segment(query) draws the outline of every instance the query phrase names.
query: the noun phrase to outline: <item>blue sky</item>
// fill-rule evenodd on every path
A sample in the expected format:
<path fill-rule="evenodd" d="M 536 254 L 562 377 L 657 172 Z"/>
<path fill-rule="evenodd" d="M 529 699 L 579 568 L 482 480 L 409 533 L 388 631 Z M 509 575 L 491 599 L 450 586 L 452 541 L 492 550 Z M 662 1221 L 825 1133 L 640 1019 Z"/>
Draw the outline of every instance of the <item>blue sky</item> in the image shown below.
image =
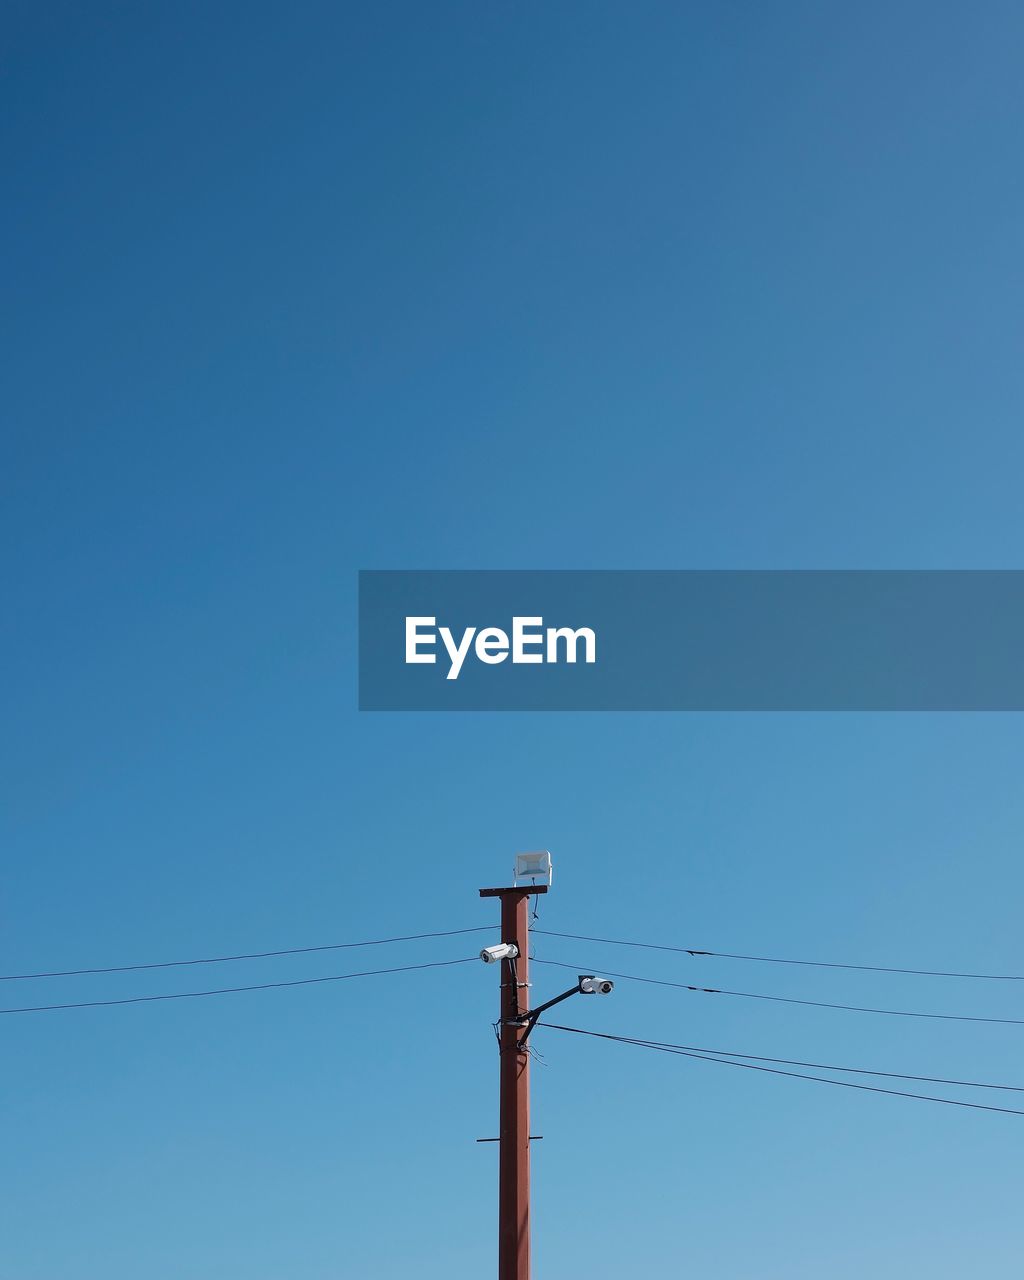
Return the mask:
<path fill-rule="evenodd" d="M 500 878 L 516 848 L 552 848 L 557 880 L 540 913 L 544 927 L 729 950 L 1021 973 L 1021 720 L 1011 715 L 376 716 L 355 711 L 355 593 L 358 568 L 1018 567 L 1021 561 L 1021 15 L 1017 5 L 186 5 L 13 5 L 3 35 L 7 367 L 0 496 L 3 598 L 2 973 L 285 947 L 489 923 L 475 889 Z M 26 1280 L 397 1277 L 479 1277 L 494 1268 L 496 1153 L 473 1142 L 496 1126 L 493 971 L 466 967 L 202 1001 L 3 1018 L 2 1272 Z M 535 1266 L 543 1277 L 702 1272 L 791 1279 L 1017 1274 L 1021 1121 L 780 1080 L 593 1041 L 537 1033 Z M 622 983 L 612 999 L 564 1011 L 578 1026 L 767 1054 L 1019 1083 L 1022 1028 L 891 1019 L 709 997 Z M 540 956 L 711 985 L 841 1002 L 1014 1017 L 1024 1014 L 1012 985 L 807 972 L 629 953 L 538 937 Z M 472 954 L 474 938 L 204 970 L 2 985 L 5 1006 L 277 980 Z M 536 969 L 537 989 L 560 989 L 560 971 Z"/>

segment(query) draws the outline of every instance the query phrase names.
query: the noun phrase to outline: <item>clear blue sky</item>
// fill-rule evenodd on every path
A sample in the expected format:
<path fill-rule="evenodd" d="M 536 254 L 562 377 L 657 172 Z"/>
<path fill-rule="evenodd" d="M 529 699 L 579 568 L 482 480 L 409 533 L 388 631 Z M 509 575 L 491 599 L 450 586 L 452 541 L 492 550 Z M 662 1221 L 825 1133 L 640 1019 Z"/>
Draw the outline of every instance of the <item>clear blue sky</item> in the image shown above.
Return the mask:
<path fill-rule="evenodd" d="M 1006 716 L 362 716 L 355 711 L 355 586 L 359 567 L 1020 567 L 1023 16 L 1017 4 L 9 4 L 3 38 L 6 383 L 0 489 L 3 684 L 0 971 L 74 967 L 356 939 L 490 921 L 476 888 L 500 879 L 515 849 L 552 848 L 557 879 L 540 918 L 546 927 L 738 951 L 1022 972 L 1023 722 Z M 494 1273 L 496 1153 L 472 1140 L 497 1131 L 494 971 L 472 967 L 201 1001 L 3 1018 L 0 1274 L 19 1280 L 474 1279 Z M 705 1274 L 728 1280 L 845 1280 L 1018 1275 L 1022 1120 L 893 1100 L 538 1032 L 535 1260 L 537 1277 Z M 781 1056 L 1024 1083 L 1024 1028 L 887 1019 L 622 985 L 610 1000 L 565 1009 L 579 1026 Z M 1024 992 L 993 984 L 832 974 L 644 955 L 538 938 L 540 955 L 711 985 L 891 1007 L 1024 1017 Z M 283 979 L 471 954 L 476 938 L 165 974 L 2 984 L 4 1006 Z M 560 972 L 536 969 L 537 990 L 559 990 Z"/>

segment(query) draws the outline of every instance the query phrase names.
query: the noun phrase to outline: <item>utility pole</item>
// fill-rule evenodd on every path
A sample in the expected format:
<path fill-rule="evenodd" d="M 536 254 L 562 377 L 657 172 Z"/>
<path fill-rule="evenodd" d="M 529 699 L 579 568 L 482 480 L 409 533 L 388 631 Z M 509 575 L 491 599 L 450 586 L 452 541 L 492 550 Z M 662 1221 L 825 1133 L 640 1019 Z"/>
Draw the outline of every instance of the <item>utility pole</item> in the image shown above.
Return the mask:
<path fill-rule="evenodd" d="M 515 882 L 511 887 L 480 889 L 480 897 L 498 897 L 501 910 L 501 943 L 481 949 L 480 957 L 487 962 L 500 962 L 501 987 L 498 1032 L 500 1055 L 499 1112 L 499 1224 L 498 1280 L 530 1280 L 530 1058 L 527 1042 L 542 1013 L 576 995 L 610 994 L 615 983 L 592 975 L 580 975 L 576 985 L 541 1004 L 531 1005 L 529 977 L 529 897 L 547 893 L 551 880 L 551 856 L 547 851 L 516 855 Z"/>
<path fill-rule="evenodd" d="M 530 1213 L 529 1052 L 520 1042 L 523 1030 L 522 1020 L 529 1009 L 529 896 L 547 892 L 548 885 L 523 885 L 513 887 L 480 889 L 480 897 L 499 897 L 501 909 L 501 943 L 513 945 L 517 954 L 501 959 L 499 1125 L 499 1249 L 498 1280 L 530 1280 Z"/>

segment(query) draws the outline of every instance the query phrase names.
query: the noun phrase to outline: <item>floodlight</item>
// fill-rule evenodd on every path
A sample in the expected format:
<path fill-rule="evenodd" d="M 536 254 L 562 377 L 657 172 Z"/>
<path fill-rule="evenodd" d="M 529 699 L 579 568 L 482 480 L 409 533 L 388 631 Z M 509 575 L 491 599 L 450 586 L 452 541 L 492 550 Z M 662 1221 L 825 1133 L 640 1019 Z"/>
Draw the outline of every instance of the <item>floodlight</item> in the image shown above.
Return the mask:
<path fill-rule="evenodd" d="M 552 865 L 551 856 L 548 851 L 517 853 L 515 863 L 515 883 L 528 882 L 533 885 L 542 884 L 550 886 L 552 882 Z"/>

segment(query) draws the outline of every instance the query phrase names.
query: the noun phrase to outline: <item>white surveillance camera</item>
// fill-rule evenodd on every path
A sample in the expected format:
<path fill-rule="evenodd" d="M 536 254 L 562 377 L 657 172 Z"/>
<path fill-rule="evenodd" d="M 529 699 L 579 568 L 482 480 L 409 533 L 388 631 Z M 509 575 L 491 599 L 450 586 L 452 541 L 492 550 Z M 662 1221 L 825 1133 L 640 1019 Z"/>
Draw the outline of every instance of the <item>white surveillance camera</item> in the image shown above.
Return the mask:
<path fill-rule="evenodd" d="M 611 993 L 614 988 L 614 983 L 608 979 L 598 978 L 592 975 L 580 975 L 579 990 L 581 994 L 599 994 L 606 995 Z"/>
<path fill-rule="evenodd" d="M 483 948 L 480 952 L 480 959 L 486 963 L 494 963 L 506 959 L 514 959 L 520 954 L 515 943 L 502 943 L 497 945 Z"/>

